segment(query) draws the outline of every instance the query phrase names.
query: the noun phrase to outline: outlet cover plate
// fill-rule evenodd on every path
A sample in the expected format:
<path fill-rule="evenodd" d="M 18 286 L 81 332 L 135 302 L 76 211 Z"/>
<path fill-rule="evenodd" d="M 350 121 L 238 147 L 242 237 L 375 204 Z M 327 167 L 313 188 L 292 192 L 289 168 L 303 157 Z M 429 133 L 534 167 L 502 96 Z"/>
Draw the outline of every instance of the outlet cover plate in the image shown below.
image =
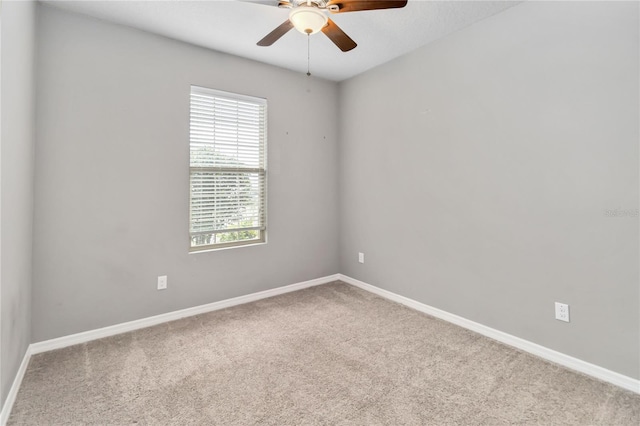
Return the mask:
<path fill-rule="evenodd" d="M 555 302 L 555 318 L 558 320 L 566 322 L 570 322 L 569 309 L 569 305 L 563 303 Z"/>
<path fill-rule="evenodd" d="M 158 276 L 157 287 L 158 290 L 163 290 L 167 288 L 167 276 Z"/>

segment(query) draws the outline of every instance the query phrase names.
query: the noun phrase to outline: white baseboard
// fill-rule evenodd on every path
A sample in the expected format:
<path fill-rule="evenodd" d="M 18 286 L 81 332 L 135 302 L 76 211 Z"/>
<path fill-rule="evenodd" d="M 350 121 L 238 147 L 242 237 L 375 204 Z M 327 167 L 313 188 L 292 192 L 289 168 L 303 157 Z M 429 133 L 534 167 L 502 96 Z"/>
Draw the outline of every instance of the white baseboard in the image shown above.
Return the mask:
<path fill-rule="evenodd" d="M 640 381 L 604 368 L 520 338 L 433 307 L 414 300 L 374 286 L 342 274 L 338 274 L 341 281 L 352 285 L 390 300 L 404 305 L 416 310 L 446 321 L 519 349 L 560 365 L 634 392 L 640 394 Z"/>
<path fill-rule="evenodd" d="M 233 298 L 185 309 L 101 328 L 35 343 L 31 344 L 31 353 L 35 354 L 78 344 L 135 330 L 175 320 L 222 309 L 271 297 L 338 280 L 339 274 L 323 277 L 263 291 Z"/>
<path fill-rule="evenodd" d="M 8 420 L 19 390 L 31 357 L 31 345 L 28 346 L 21 363 L 0 413 L 0 425 L 5 426 Z"/>

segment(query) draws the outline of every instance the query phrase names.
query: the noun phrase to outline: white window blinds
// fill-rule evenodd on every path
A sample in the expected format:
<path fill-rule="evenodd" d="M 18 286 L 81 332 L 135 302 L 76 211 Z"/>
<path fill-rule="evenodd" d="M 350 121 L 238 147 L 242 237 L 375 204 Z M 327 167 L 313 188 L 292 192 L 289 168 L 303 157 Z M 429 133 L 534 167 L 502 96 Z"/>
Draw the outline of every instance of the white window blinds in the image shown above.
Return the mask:
<path fill-rule="evenodd" d="M 248 244 L 265 241 L 266 219 L 266 100 L 199 87 L 191 85 L 190 110 L 190 235 L 192 251 L 221 247 Z"/>

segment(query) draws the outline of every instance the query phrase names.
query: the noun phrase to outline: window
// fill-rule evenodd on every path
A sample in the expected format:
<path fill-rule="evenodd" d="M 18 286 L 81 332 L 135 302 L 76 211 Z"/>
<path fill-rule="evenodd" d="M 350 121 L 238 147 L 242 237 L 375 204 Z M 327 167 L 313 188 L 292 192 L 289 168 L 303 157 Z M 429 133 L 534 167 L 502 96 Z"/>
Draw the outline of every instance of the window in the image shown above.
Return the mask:
<path fill-rule="evenodd" d="M 195 86 L 191 86 L 190 105 L 190 251 L 197 251 L 265 242 L 266 224 L 266 114 L 267 104 L 265 99 L 234 94 Z"/>

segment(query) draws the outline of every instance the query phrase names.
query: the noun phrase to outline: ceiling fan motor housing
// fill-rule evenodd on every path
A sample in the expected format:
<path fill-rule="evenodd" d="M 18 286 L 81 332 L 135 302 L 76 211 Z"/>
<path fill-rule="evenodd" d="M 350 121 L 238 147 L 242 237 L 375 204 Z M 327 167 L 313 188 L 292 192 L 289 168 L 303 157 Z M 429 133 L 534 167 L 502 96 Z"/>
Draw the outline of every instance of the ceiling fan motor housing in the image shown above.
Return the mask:
<path fill-rule="evenodd" d="M 278 7 L 283 8 L 293 8 L 301 6 L 308 6 L 317 7 L 323 9 L 333 10 L 332 6 L 327 6 L 328 0 L 309 0 L 311 1 L 303 0 L 278 0 Z M 335 11 L 339 8 L 336 4 L 335 6 Z"/>

